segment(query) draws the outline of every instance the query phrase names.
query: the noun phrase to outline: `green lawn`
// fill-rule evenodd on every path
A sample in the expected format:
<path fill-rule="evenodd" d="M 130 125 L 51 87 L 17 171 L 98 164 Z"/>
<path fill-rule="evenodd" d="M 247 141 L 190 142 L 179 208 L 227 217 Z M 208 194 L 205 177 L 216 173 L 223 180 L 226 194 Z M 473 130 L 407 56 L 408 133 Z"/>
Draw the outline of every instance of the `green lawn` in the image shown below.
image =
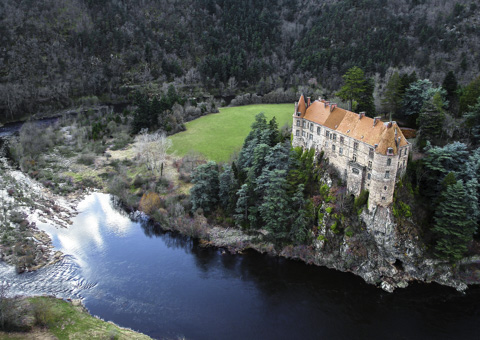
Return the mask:
<path fill-rule="evenodd" d="M 294 108 L 293 104 L 261 104 L 236 107 L 221 108 L 220 113 L 208 115 L 186 123 L 187 130 L 176 134 L 170 137 L 173 142 L 173 151 L 178 155 L 183 156 L 192 150 L 201 153 L 208 159 L 216 161 L 228 161 L 230 157 L 235 151 L 239 151 L 245 138 L 248 134 L 255 117 L 258 113 L 263 112 L 269 121 L 274 115 L 280 128 L 287 122 L 291 127 Z"/>

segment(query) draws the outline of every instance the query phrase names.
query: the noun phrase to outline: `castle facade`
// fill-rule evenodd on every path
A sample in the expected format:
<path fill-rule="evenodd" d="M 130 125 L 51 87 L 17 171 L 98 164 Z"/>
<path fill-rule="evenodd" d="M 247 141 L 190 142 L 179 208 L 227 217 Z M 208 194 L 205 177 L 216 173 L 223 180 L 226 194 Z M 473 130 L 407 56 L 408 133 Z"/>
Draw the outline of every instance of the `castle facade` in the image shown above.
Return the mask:
<path fill-rule="evenodd" d="M 330 164 L 336 168 L 342 180 L 346 181 L 348 192 L 358 197 L 362 190 L 369 190 L 368 208 L 372 209 L 378 205 L 387 206 L 392 203 L 396 180 L 405 173 L 411 146 L 404 136 L 396 122 L 383 122 L 378 118 L 367 118 L 364 113 L 356 113 L 340 108 L 335 104 L 321 99 L 311 102 L 310 98 L 305 99 L 303 94 L 295 105 L 292 130 L 293 136 L 293 147 L 314 148 L 317 153 L 323 151 Z"/>

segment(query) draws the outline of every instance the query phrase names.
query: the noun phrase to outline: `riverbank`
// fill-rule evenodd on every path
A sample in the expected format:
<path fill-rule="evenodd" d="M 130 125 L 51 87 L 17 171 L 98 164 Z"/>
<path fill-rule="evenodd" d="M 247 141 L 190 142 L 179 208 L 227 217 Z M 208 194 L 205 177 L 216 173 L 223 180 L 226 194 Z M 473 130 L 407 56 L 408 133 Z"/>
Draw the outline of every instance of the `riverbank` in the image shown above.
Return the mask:
<path fill-rule="evenodd" d="M 2 299 L 2 307 L 8 307 L 8 309 L 3 309 L 2 315 L 4 322 L 4 329 L 10 330 L 7 332 L 0 331 L 0 339 L 84 339 L 88 338 L 99 339 L 151 339 L 150 337 L 132 330 L 120 327 L 111 322 L 106 322 L 96 317 L 90 315 L 82 304 L 80 300 L 74 300 L 66 301 L 52 297 L 20 297 L 20 298 Z"/>
<path fill-rule="evenodd" d="M 182 157 L 171 155 L 165 158 L 161 171 L 153 170 L 139 155 L 141 148 L 138 141 L 123 141 L 119 147 L 117 135 L 105 135 L 100 144 L 78 134 L 88 122 L 80 120 L 62 121 L 56 128 L 57 133 L 55 145 L 44 151 L 37 163 L 47 165 L 41 168 L 35 165 L 27 170 L 31 177 L 27 180 L 18 182 L 21 186 L 30 181 L 51 195 L 70 204 L 70 213 L 75 214 L 74 208 L 79 199 L 90 187 L 115 195 L 127 211 L 141 210 L 150 217 L 153 224 L 165 230 L 172 230 L 201 240 L 202 246 L 215 246 L 235 254 L 249 248 L 275 256 L 281 256 L 358 275 L 367 282 L 390 292 L 397 288 L 404 288 L 412 281 L 436 282 L 453 287 L 461 291 L 467 289 L 467 284 L 479 284 L 480 272 L 476 269 L 477 263 L 475 259 L 467 259 L 459 266 L 453 266 L 447 262 L 429 258 L 418 232 L 418 228 L 408 219 L 395 218 L 390 209 L 381 209 L 373 211 L 361 210 L 361 214 L 345 214 L 352 232 L 347 235 L 326 227 L 335 218 L 327 212 L 332 210 L 331 202 L 319 208 L 326 211 L 321 229 L 312 245 L 275 245 L 265 230 L 247 232 L 232 226 L 234 222 L 217 214 L 205 218 L 201 211 L 192 214 L 189 192 L 192 185 L 190 181 L 193 169 L 207 161 L 197 154 L 188 154 Z M 45 223 L 48 215 L 60 227 L 68 225 L 68 212 L 62 220 L 62 210 L 57 211 L 53 207 L 62 204 L 53 204 L 47 212 L 29 213 L 27 229 L 33 230 L 34 224 Z M 336 190 L 332 178 L 324 178 L 323 183 L 329 183 L 332 193 Z M 127 126 L 119 124 L 115 128 L 121 136 L 126 131 Z M 116 116 L 110 116 L 106 121 L 114 121 Z M 33 192 L 37 190 L 28 189 L 23 191 Z"/>

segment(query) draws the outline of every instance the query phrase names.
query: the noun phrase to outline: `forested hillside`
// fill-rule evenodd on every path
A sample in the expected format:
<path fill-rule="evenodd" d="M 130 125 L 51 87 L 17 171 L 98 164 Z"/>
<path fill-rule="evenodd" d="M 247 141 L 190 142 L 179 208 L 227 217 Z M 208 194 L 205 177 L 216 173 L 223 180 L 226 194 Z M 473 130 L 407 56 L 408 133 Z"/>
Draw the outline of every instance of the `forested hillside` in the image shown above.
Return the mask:
<path fill-rule="evenodd" d="M 302 0 L 175 0 L 165 1 L 143 0 L 67 0 L 63 1 L 3 0 L 0 4 L 0 121 L 13 120 L 26 114 L 68 107 L 81 103 L 94 101 L 109 102 L 128 101 L 133 90 L 139 88 L 161 89 L 164 83 L 173 83 L 187 94 L 200 92 L 223 96 L 247 92 L 262 95 L 278 88 L 286 89 L 306 84 L 320 86 L 329 91 L 336 91 L 341 83 L 341 75 L 353 66 L 360 66 L 369 77 L 378 76 L 378 83 L 386 83 L 394 69 L 410 73 L 415 70 L 418 76 L 440 82 L 448 71 L 454 71 L 461 85 L 465 85 L 478 75 L 480 66 L 480 8 L 473 0 L 362 0 L 320 1 Z"/>

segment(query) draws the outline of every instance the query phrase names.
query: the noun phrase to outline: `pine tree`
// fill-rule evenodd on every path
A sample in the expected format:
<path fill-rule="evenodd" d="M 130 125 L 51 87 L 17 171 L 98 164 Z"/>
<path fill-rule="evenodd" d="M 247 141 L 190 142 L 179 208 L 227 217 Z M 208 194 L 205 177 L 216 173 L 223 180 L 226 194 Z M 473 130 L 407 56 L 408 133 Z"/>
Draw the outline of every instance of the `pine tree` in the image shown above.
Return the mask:
<path fill-rule="evenodd" d="M 248 188 L 247 184 L 243 184 L 237 192 L 236 194 L 237 198 L 237 200 L 234 218 L 237 225 L 244 227 L 248 227 L 248 206 L 249 208 L 248 201 L 249 197 L 248 196 Z"/>
<path fill-rule="evenodd" d="M 196 168 L 192 176 L 192 182 L 194 185 L 190 192 L 193 212 L 200 208 L 207 214 L 214 210 L 219 198 L 219 180 L 218 167 L 216 163 L 211 161 L 206 164 L 201 165 Z"/>
<path fill-rule="evenodd" d="M 449 103 L 448 108 L 450 112 L 455 113 L 458 111 L 458 84 L 457 80 L 453 71 L 449 71 L 446 75 L 443 81 L 442 86 L 444 90 L 445 88 L 446 94 L 446 99 L 447 99 Z"/>
<path fill-rule="evenodd" d="M 419 128 L 420 141 L 420 145 L 423 145 L 427 140 L 435 144 L 441 139 L 442 133 L 443 123 L 445 119 L 444 109 L 444 105 L 441 94 L 440 92 L 436 92 L 431 100 L 425 103 L 423 108 L 417 120 L 417 124 Z"/>
<path fill-rule="evenodd" d="M 341 88 L 337 95 L 342 99 L 349 102 L 349 110 L 355 109 L 353 107 L 353 100 L 358 102 L 362 95 L 366 90 L 366 82 L 365 75 L 363 70 L 356 66 L 349 69 L 342 77 L 344 80 L 344 84 Z"/>
<path fill-rule="evenodd" d="M 471 82 L 463 89 L 463 93 L 460 97 L 460 114 L 462 114 L 469 111 L 470 107 L 475 105 L 478 101 L 478 99 L 480 96 L 480 76 L 479 76 Z"/>
<path fill-rule="evenodd" d="M 387 111 L 394 114 L 398 114 L 401 108 L 403 96 L 401 92 L 402 88 L 402 84 L 401 79 L 397 71 L 390 78 L 387 84 L 382 103 Z"/>
<path fill-rule="evenodd" d="M 225 165 L 223 171 L 219 177 L 219 202 L 224 209 L 228 211 L 232 209 L 235 205 L 234 199 L 237 185 L 232 168 L 233 167 L 229 165 Z"/>
<path fill-rule="evenodd" d="M 293 215 L 292 213 L 293 220 L 291 224 L 291 228 L 289 233 L 289 237 L 294 243 L 299 244 L 303 244 L 307 241 L 309 236 L 308 231 L 308 214 L 306 209 L 307 201 L 304 197 L 304 189 L 303 185 L 299 185 L 292 200 Z"/>
<path fill-rule="evenodd" d="M 273 237 L 278 240 L 285 240 L 288 236 L 288 229 L 290 217 L 292 213 L 291 209 L 289 196 L 287 193 L 287 188 L 286 171 L 281 170 L 268 171 L 266 175 L 269 179 L 266 184 L 266 188 L 263 202 L 258 209 L 266 230 L 270 231 Z"/>
<path fill-rule="evenodd" d="M 469 112 L 465 113 L 464 117 L 466 118 L 466 121 L 467 127 L 471 128 L 470 129 L 470 138 L 472 142 L 473 145 L 476 146 L 480 145 L 480 97 L 479 95 L 476 105 L 470 107 Z"/>
<path fill-rule="evenodd" d="M 361 112 L 365 112 L 368 117 L 373 117 L 376 115 L 376 111 L 375 106 L 373 94 L 375 86 L 374 81 L 371 77 L 365 80 L 364 87 L 365 91 L 360 94 L 357 100 L 358 104 L 355 111 Z"/>
<path fill-rule="evenodd" d="M 435 253 L 438 257 L 453 260 L 461 260 L 468 249 L 468 244 L 472 241 L 475 230 L 475 224 L 467 213 L 467 195 L 462 181 L 456 181 L 453 173 L 449 173 L 443 182 L 444 188 L 441 194 L 439 203 L 435 211 L 433 232 L 436 238 Z"/>

